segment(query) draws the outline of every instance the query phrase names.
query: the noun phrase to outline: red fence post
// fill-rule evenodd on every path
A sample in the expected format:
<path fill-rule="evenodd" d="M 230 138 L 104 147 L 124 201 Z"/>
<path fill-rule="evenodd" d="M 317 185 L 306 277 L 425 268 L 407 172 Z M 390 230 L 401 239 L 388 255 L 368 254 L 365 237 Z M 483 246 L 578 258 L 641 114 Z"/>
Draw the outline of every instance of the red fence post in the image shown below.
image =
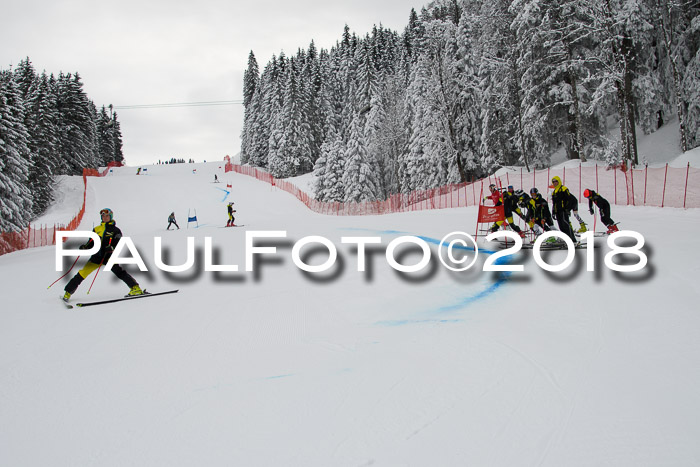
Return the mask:
<path fill-rule="evenodd" d="M 631 184 L 632 200 L 632 204 L 633 206 L 637 204 L 635 202 L 634 189 L 634 179 L 633 172 L 634 174 L 634 169 L 630 168 L 629 172 L 630 174 Z M 629 193 L 628 195 L 628 205 L 629 203 Z"/>
<path fill-rule="evenodd" d="M 596 192 L 600 191 L 599 190 L 598 172 L 598 165 L 596 161 L 596 173 L 595 171 L 596 177 Z"/>
<path fill-rule="evenodd" d="M 684 200 L 683 207 L 686 208 L 687 191 L 688 179 L 689 174 L 690 162 L 688 162 L 686 176 L 685 187 L 684 196 Z"/>
<path fill-rule="evenodd" d="M 647 184 L 648 176 L 648 165 L 646 165 L 645 168 L 645 175 L 644 194 L 644 199 L 643 204 L 646 205 Z"/>
<path fill-rule="evenodd" d="M 664 180 L 662 196 L 662 201 L 661 206 L 663 209 L 664 205 L 665 197 L 666 183 L 667 179 L 668 163 L 666 163 L 665 170 Z"/>

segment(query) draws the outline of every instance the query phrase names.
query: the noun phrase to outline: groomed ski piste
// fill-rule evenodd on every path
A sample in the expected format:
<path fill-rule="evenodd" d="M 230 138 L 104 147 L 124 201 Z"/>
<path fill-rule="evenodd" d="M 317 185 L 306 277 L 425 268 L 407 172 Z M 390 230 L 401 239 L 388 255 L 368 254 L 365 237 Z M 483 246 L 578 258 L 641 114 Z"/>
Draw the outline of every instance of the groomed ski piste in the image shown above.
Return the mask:
<path fill-rule="evenodd" d="M 508 259 L 525 271 L 505 274 L 481 271 L 492 250 L 482 249 L 476 266 L 464 273 L 451 272 L 437 260 L 438 242 L 451 231 L 475 232 L 476 207 L 373 216 L 341 217 L 314 214 L 289 194 L 244 175 L 223 172 L 220 162 L 148 166 L 147 175 L 136 175 L 136 167 L 117 168 L 105 178 L 89 177 L 86 211 L 80 230 L 91 230 L 104 206 L 112 209 L 118 226 L 132 240 L 150 271 L 126 266 L 143 287 L 153 292 L 179 289 L 179 293 L 67 311 L 58 299 L 66 280 L 46 289 L 58 276 L 55 247 L 36 248 L 0 256 L 2 303 L 0 321 L 0 465 L 15 466 L 367 466 L 604 466 L 700 466 L 700 298 L 698 254 L 699 210 L 613 206 L 612 215 L 622 228 L 643 234 L 648 264 L 638 273 L 613 272 L 604 265 L 605 243 L 596 250 L 594 273 L 586 270 L 586 251 L 577 250 L 575 262 L 564 271 L 550 274 L 535 264 L 531 249 Z M 384 253 L 389 242 L 403 235 L 420 236 L 430 245 L 433 260 L 423 271 L 401 274 L 388 264 Z M 291 260 L 295 242 L 310 235 L 328 238 L 339 250 L 335 266 L 324 273 L 304 273 Z M 100 271 L 88 296 L 91 275 L 76 292 L 72 301 L 104 300 L 123 296 L 129 289 L 107 271 Z M 246 231 L 286 231 L 286 237 L 257 241 L 278 251 L 256 255 L 255 271 L 246 272 Z M 196 264 L 184 273 L 165 273 L 154 266 L 154 237 L 161 237 L 165 264 L 184 264 L 188 237 L 195 238 Z M 366 271 L 358 272 L 358 250 L 340 239 L 347 236 L 379 236 L 382 244 L 367 246 Z M 239 272 L 205 272 L 204 238 L 211 237 L 215 265 L 239 265 Z M 49 213 L 75 212 L 81 201 L 67 194 Z M 308 264 L 322 264 L 328 257 L 328 249 L 309 246 Z M 234 201 L 239 229 L 225 228 L 227 202 Z M 416 264 L 421 255 L 414 250 L 396 256 L 404 264 Z M 552 265 L 565 260 L 565 250 L 543 254 Z M 167 216 L 174 211 L 181 229 L 166 231 Z M 196 209 L 198 224 L 187 222 L 187 213 Z M 594 221 L 582 207 L 583 220 Z"/>

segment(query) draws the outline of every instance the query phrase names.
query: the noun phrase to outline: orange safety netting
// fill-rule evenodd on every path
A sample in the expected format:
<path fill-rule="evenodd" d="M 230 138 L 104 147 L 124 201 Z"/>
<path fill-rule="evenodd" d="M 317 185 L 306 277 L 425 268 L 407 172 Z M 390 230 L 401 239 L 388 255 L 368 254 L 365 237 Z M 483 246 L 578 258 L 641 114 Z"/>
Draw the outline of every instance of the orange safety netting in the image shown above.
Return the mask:
<path fill-rule="evenodd" d="M 0 256 L 11 252 L 28 248 L 46 246 L 55 244 L 55 235 L 56 231 L 69 231 L 76 230 L 82 220 L 85 210 L 85 205 L 87 182 L 87 176 L 93 176 L 104 177 L 112 167 L 121 166 L 121 164 L 116 162 L 112 162 L 101 172 L 95 169 L 83 169 L 83 202 L 81 207 L 75 216 L 66 224 L 43 225 L 38 227 L 30 225 L 25 229 L 17 232 L 0 232 Z"/>
<path fill-rule="evenodd" d="M 284 180 L 277 179 L 265 171 L 249 166 L 234 165 L 228 160 L 225 166 L 226 173 L 232 171 L 254 177 L 290 193 L 315 212 L 332 215 L 367 215 L 473 206 L 479 205 L 482 188 L 493 183 L 503 187 L 513 185 L 515 190 L 521 189 L 527 193 L 534 186 L 546 197 L 553 176 L 559 176 L 563 183 L 580 202 L 587 200 L 582 196 L 585 189 L 593 189 L 607 199 L 611 204 L 687 208 L 700 208 L 700 169 L 690 168 L 674 168 L 667 166 L 663 168 L 647 168 L 630 170 L 623 167 L 611 168 L 603 166 L 582 166 L 557 169 L 511 172 L 497 177 L 492 176 L 469 183 L 454 184 L 426 190 L 420 190 L 405 194 L 395 194 L 383 201 L 357 203 L 325 202 L 316 200 L 293 184 Z"/>

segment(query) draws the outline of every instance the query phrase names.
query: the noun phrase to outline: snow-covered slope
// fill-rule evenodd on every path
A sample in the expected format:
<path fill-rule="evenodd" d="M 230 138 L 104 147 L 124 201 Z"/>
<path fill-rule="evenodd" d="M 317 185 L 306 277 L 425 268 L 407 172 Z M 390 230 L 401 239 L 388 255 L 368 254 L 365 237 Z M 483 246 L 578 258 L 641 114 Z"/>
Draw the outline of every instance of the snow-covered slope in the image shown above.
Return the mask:
<path fill-rule="evenodd" d="M 180 288 L 179 294 L 69 311 L 57 300 L 65 281 L 46 289 L 57 277 L 54 247 L 25 250 L 0 257 L 3 302 L 0 321 L 0 465 L 326 466 L 393 465 L 691 466 L 700 464 L 700 347 L 695 239 L 700 228 L 700 210 L 612 207 L 620 227 L 644 234 L 649 264 L 639 273 L 614 273 L 602 265 L 607 246 L 595 249 L 596 272 L 586 271 L 586 250 L 578 250 L 575 264 L 562 273 L 545 273 L 525 251 L 511 259 L 526 269 L 506 277 L 474 268 L 466 273 L 451 273 L 435 259 L 424 272 L 401 275 L 386 264 L 385 246 L 400 235 L 418 235 L 433 243 L 454 230 L 475 231 L 476 208 L 358 217 L 328 217 L 311 212 L 289 195 L 249 177 L 221 171 L 219 163 L 148 166 L 148 175 L 135 176 L 135 168 L 118 168 L 108 178 L 89 178 L 86 214 L 81 229 L 91 229 L 101 207 L 112 207 L 118 226 L 132 239 L 150 270 L 147 274 L 128 266 L 142 286 L 155 291 Z M 339 249 L 336 267 L 325 273 L 305 274 L 292 263 L 293 244 L 309 234 L 327 237 Z M 286 238 L 269 240 L 278 253 L 264 256 L 254 272 L 246 272 L 245 237 L 246 231 L 286 231 Z M 169 265 L 185 262 L 187 237 L 195 237 L 196 267 L 182 274 L 165 274 L 154 267 L 154 237 L 161 236 Z M 101 270 L 88 296 L 92 275 L 73 297 L 78 301 L 119 297 L 127 286 Z M 344 236 L 380 236 L 383 243 L 368 251 L 366 272 L 357 272 L 357 250 L 340 242 Z M 216 264 L 239 265 L 239 273 L 204 272 L 204 237 L 211 237 Z M 227 202 L 234 201 L 241 228 L 224 229 Z M 328 256 L 324 248 L 309 255 L 308 263 L 321 264 Z M 166 231 L 168 214 L 174 210 L 181 230 Z M 562 262 L 565 251 L 546 253 L 549 263 Z M 196 209 L 199 227 L 187 222 L 187 213 Z M 420 257 L 411 251 L 401 261 L 413 265 Z M 491 252 L 480 253 L 479 267 Z"/>

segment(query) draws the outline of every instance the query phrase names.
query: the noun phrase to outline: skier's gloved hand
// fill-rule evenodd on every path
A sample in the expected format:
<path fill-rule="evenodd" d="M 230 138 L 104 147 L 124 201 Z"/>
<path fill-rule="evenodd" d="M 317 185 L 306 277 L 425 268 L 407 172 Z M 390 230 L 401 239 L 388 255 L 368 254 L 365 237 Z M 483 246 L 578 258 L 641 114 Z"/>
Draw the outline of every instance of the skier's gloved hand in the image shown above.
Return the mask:
<path fill-rule="evenodd" d="M 571 211 L 569 210 L 567 210 L 565 211 L 566 217 L 570 217 L 571 215 Z"/>
<path fill-rule="evenodd" d="M 110 254 L 113 253 L 115 247 L 114 246 L 110 244 L 110 245 L 105 246 L 105 252 Z"/>
<path fill-rule="evenodd" d="M 590 214 L 593 215 L 594 215 L 594 210 L 593 209 L 589 209 Z"/>

